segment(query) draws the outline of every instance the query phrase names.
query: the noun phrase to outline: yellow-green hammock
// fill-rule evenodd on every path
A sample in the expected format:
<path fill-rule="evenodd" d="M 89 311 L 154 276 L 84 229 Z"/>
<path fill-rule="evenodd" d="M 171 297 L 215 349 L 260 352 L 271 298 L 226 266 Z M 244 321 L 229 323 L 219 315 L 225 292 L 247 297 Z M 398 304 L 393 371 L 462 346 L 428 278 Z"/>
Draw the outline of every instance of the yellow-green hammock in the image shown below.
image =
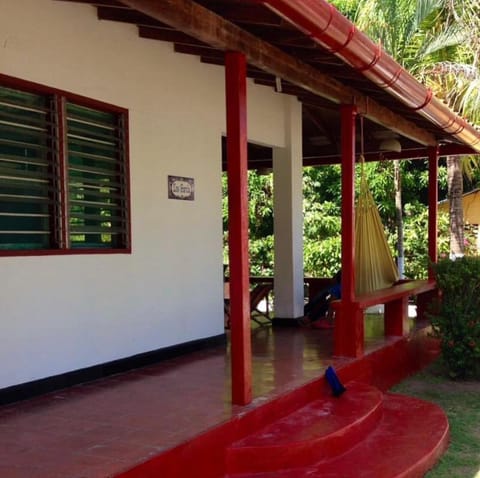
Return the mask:
<path fill-rule="evenodd" d="M 398 271 L 391 254 L 377 207 L 368 186 L 364 170 L 364 160 L 361 156 L 361 168 L 360 187 L 355 211 L 355 272 L 356 294 L 359 295 L 390 286 L 399 279 Z"/>

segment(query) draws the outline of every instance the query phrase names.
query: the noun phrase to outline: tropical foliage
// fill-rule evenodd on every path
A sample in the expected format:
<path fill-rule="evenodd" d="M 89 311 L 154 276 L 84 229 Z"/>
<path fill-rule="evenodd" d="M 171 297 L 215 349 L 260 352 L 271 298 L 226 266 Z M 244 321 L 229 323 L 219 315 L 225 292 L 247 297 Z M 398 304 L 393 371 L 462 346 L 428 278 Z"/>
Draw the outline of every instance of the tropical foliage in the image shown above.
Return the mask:
<path fill-rule="evenodd" d="M 319 277 L 332 277 L 340 267 L 341 241 L 341 219 L 340 168 L 336 166 L 324 166 L 316 168 L 310 167 L 304 169 L 303 191 L 304 195 L 303 209 L 304 215 L 304 268 L 306 276 Z M 428 246 L 426 234 L 428 219 L 427 199 L 428 199 L 427 167 L 424 161 L 404 162 L 405 233 L 406 275 L 411 278 L 422 278 L 426 276 L 428 263 Z M 272 275 L 274 263 L 273 250 L 273 181 L 272 174 L 262 175 L 249 171 L 249 201 L 250 269 L 252 275 Z M 379 209 L 389 242 L 393 251 L 396 240 L 395 229 L 395 212 L 392 170 L 383 162 L 365 164 L 366 172 L 371 189 Z M 439 221 L 440 237 L 439 247 L 442 255 L 448 255 L 448 217 L 442 216 Z M 227 192 L 226 178 L 224 178 L 223 212 L 225 253 L 224 262 L 228 263 L 227 251 L 228 217 Z M 446 191 L 445 168 L 441 168 L 441 190 Z"/>
<path fill-rule="evenodd" d="M 431 315 L 432 325 L 436 334 L 440 339 L 443 359 L 448 368 L 451 377 L 458 378 L 480 377 L 480 318 L 479 314 L 480 306 L 480 257 L 463 257 L 455 261 L 443 260 L 434 266 L 438 286 L 442 295 L 441 301 L 437 304 Z"/>
<path fill-rule="evenodd" d="M 272 174 L 258 174 L 254 171 L 250 171 L 248 177 L 249 205 L 249 241 L 250 263 L 250 271 L 251 275 L 270 276 L 273 274 L 273 179 Z M 224 264 L 228 264 L 228 205 L 227 182 L 226 174 L 222 177 L 223 195 L 223 214 L 224 248 Z"/>
<path fill-rule="evenodd" d="M 330 0 L 372 38 L 381 42 L 383 46 L 398 62 L 434 90 L 435 94 L 446 101 L 453 108 L 469 116 L 473 121 L 480 120 L 480 72 L 478 65 L 480 46 L 480 8 L 477 0 Z M 399 229 L 395 201 L 394 164 L 390 162 L 368 163 L 366 170 L 369 185 L 379 209 L 391 249 L 395 251 L 400 232 L 404 235 L 405 275 L 411 278 L 425 277 L 427 269 L 427 219 L 428 177 L 426 161 L 403 161 L 396 165 L 401 173 L 402 216 L 403 224 Z M 340 266 L 340 172 L 337 166 L 304 169 L 304 267 L 306 276 L 331 276 Z M 271 175 L 261 175 L 249 172 L 249 205 L 251 274 L 271 274 L 273 270 L 273 184 Z M 442 160 L 440 170 L 440 197 L 445 198 L 449 189 L 451 202 L 456 201 L 460 190 L 460 211 L 450 215 L 454 225 L 459 223 L 463 234 L 461 202 L 464 181 L 461 174 L 448 179 L 446 161 Z M 450 251 L 448 217 L 441 216 L 439 223 L 439 251 L 441 256 L 448 256 Z M 470 168 L 472 183 L 468 186 L 475 187 L 480 178 L 479 170 Z M 458 236 L 459 247 L 475 243 L 474 238 Z M 224 230 L 226 231 L 228 218 L 225 198 L 224 203 Z M 450 158 L 449 163 L 458 163 L 461 158 Z M 457 197 L 452 197 L 452 191 L 457 191 Z M 223 195 L 226 199 L 226 182 Z"/>

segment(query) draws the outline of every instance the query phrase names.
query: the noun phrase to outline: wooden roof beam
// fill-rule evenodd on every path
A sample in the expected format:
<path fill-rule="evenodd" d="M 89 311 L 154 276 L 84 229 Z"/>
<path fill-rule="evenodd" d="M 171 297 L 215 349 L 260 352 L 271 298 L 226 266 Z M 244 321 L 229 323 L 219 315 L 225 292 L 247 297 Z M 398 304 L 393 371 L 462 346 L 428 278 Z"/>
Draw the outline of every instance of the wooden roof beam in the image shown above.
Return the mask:
<path fill-rule="evenodd" d="M 346 86 L 308 65 L 285 53 L 281 50 L 247 32 L 213 12 L 190 0 L 122 0 L 122 3 L 173 27 L 218 49 L 243 52 L 249 63 L 297 85 L 315 94 L 341 104 L 356 104 L 360 113 L 383 126 L 422 144 L 433 146 L 437 144 L 434 136 L 411 123 L 353 89 Z"/>
<path fill-rule="evenodd" d="M 248 32 L 253 35 L 260 38 L 264 41 L 276 46 L 287 45 L 299 45 L 299 47 L 320 51 L 317 44 L 297 30 L 292 29 L 290 25 L 288 29 L 261 25 L 256 25 L 250 24 L 248 27 Z"/>
<path fill-rule="evenodd" d="M 212 4 L 212 10 L 213 10 L 220 15 L 228 17 L 233 22 L 244 23 L 248 24 L 276 26 L 289 25 L 287 22 L 267 8 L 257 9 L 253 10 L 251 5 L 246 5 L 242 4 L 238 5 L 226 4 L 219 4 L 219 2 L 208 2 Z"/>
<path fill-rule="evenodd" d="M 248 62 L 277 76 L 284 78 L 317 94 L 328 97 L 338 103 L 352 103 L 356 92 L 349 91 L 341 84 L 267 43 L 252 35 L 205 8 L 189 0 L 121 0 L 127 5 L 149 15 L 157 20 L 168 24 L 201 41 L 224 51 L 230 50 L 243 52 L 247 58 Z"/>
<path fill-rule="evenodd" d="M 139 26 L 138 29 L 139 37 L 147 39 L 152 39 L 174 43 L 196 46 L 211 49 L 207 44 L 203 43 L 195 38 L 180 31 L 170 28 L 159 28 L 143 26 Z M 191 54 L 199 54 L 197 51 Z"/>

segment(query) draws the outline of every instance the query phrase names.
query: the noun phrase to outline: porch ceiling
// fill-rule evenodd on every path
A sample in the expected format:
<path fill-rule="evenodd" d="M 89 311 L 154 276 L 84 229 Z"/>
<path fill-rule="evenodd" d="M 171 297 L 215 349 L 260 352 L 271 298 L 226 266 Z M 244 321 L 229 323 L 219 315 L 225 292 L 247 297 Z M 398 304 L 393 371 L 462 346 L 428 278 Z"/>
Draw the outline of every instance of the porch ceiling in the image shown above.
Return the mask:
<path fill-rule="evenodd" d="M 278 92 L 297 96 L 303 106 L 303 144 L 304 166 L 340 162 L 340 127 L 339 104 L 355 102 L 364 120 L 364 149 L 367 159 L 425 157 L 425 147 L 439 145 L 441 154 L 463 154 L 473 152 L 471 144 L 446 131 L 381 87 L 316 41 L 258 0 L 198 0 L 194 3 L 189 0 L 148 1 L 141 0 L 56 0 L 90 4 L 97 8 L 98 19 L 137 24 L 139 37 L 173 43 L 175 52 L 198 56 L 202 63 L 224 65 L 224 51 L 237 45 L 245 52 L 249 63 L 247 74 L 257 83 L 273 88 Z M 249 150 L 249 168 L 271 167 L 271 149 L 251 146 Z M 381 140 L 395 137 L 401 142 L 402 150 L 400 154 L 380 153 L 379 147 Z M 173 18 L 172 12 L 177 10 L 181 12 Z M 215 41 L 219 31 L 222 39 Z M 360 137 L 356 148 L 360 151 Z M 187 20 L 187 11 L 192 18 Z"/>

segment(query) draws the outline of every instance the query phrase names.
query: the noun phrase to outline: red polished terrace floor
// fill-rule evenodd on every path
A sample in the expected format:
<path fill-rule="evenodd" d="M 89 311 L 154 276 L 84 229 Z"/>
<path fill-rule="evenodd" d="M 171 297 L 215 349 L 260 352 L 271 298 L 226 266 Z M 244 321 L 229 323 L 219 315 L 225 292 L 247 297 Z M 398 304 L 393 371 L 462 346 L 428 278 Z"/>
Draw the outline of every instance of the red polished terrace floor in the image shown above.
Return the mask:
<path fill-rule="evenodd" d="M 173 359 L 154 365 L 0 408 L 0 478 L 101 478 L 114 476 L 243 412 L 323 375 L 327 365 L 342 366 L 352 360 L 332 358 L 332 330 L 261 327 L 252 331 L 254 402 L 247 407 L 231 406 L 230 401 L 230 367 L 228 349 L 222 346 Z M 367 353 L 386 345 L 381 328 L 374 326 L 377 330 L 367 340 Z"/>

